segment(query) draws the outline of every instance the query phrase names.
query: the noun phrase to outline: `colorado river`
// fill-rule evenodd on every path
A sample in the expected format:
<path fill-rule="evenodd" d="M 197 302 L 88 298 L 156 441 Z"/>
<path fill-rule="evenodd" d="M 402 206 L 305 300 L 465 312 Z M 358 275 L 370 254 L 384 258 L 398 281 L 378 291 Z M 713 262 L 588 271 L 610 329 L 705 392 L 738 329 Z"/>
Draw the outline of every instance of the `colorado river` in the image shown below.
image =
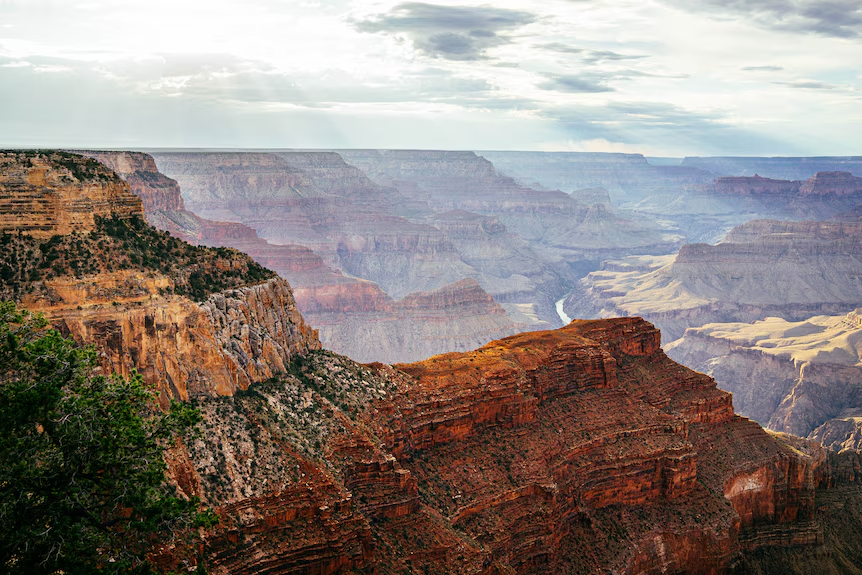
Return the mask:
<path fill-rule="evenodd" d="M 558 315 L 565 325 L 567 325 L 571 322 L 571 318 L 564 313 L 563 308 L 563 303 L 567 297 L 564 297 L 556 302 L 556 310 Z"/>

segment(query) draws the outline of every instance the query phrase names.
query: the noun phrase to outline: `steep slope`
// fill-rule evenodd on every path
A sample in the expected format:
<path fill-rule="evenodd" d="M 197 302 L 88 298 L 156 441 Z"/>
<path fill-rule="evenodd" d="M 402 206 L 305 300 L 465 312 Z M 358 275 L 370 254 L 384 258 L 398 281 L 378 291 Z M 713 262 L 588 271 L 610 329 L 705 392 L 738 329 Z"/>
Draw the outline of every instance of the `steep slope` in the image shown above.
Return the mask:
<path fill-rule="evenodd" d="M 321 340 L 328 348 L 361 361 L 412 361 L 447 351 L 469 349 L 532 326 L 548 327 L 534 318 L 525 317 L 523 322 L 510 321 L 502 309 L 475 283 L 456 283 L 444 286 L 431 294 L 420 292 L 410 295 L 400 302 L 391 298 L 376 283 L 345 275 L 325 264 L 319 255 L 302 246 L 271 244 L 258 236 L 255 230 L 243 224 L 206 220 L 185 209 L 178 184 L 158 171 L 150 155 L 134 152 L 81 152 L 116 170 L 142 199 L 147 219 L 151 224 L 176 236 L 203 245 L 232 247 L 251 255 L 254 260 L 290 280 L 298 308 L 310 324 L 320 328 Z M 350 194 L 372 204 L 386 204 L 396 190 L 379 188 L 358 171 L 331 154 L 298 154 L 283 154 L 309 171 L 308 180 L 328 193 Z M 427 303 L 426 310 L 410 303 L 414 300 Z"/>
<path fill-rule="evenodd" d="M 681 363 L 715 377 L 720 387 L 734 394 L 734 402 L 739 413 L 757 421 L 767 428 L 809 438 L 836 450 L 862 450 L 862 342 L 862 320 L 858 310 L 842 316 L 816 316 L 800 322 L 790 322 L 776 317 L 750 323 L 711 324 L 687 330 L 684 337 L 666 346 L 668 354 Z"/>
<path fill-rule="evenodd" d="M 289 286 L 236 251 L 189 246 L 132 218 L 95 219 L 91 233 L 40 238 L 16 233 L 2 235 L 14 281 L 2 285 L 23 304 L 43 311 L 54 324 L 81 341 L 96 345 L 105 368 L 127 374 L 135 367 L 167 397 L 193 400 L 205 416 L 201 435 L 184 439 L 173 448 L 167 462 L 177 488 L 212 505 L 221 517 L 220 525 L 207 532 L 202 552 L 212 573 L 480 573 L 647 573 L 659 571 L 722 572 L 761 546 L 816 544 L 823 540 L 813 504 L 816 484 L 836 480 L 828 458 L 812 444 L 778 442 L 752 422 L 734 416 L 729 394 L 717 390 L 712 379 L 676 365 L 661 350 L 658 330 L 635 318 L 577 322 L 559 330 L 515 335 L 469 353 L 449 353 L 416 364 L 362 366 L 318 347 L 319 343 L 294 306 Z M 445 292 L 405 300 L 432 321 L 430 305 L 451 295 Z M 159 549 L 156 560 L 165 567 L 183 568 L 174 549 Z M 853 467 L 843 466 L 841 478 L 853 481 Z M 463 283 L 457 289 L 471 292 L 476 284 Z"/>
<path fill-rule="evenodd" d="M 786 222 L 758 220 L 738 226 L 719 245 L 691 244 L 684 245 L 677 256 L 646 262 L 646 258 L 631 258 L 619 264 L 607 263 L 604 270 L 590 274 L 567 299 L 563 309 L 570 317 L 589 317 L 613 315 L 639 315 L 657 323 L 670 342 L 681 337 L 686 328 L 717 322 L 741 321 L 746 322 L 771 316 L 800 321 L 817 314 L 846 312 L 862 305 L 862 251 L 862 225 L 858 222 Z"/>
<path fill-rule="evenodd" d="M 537 329 L 560 324 L 552 304 L 566 292 L 572 275 L 568 265 L 556 258 L 556 263 L 547 261 L 533 248 L 498 222 L 484 230 L 476 223 L 469 239 L 465 228 L 447 225 L 447 217 L 434 212 L 420 196 L 403 195 L 393 186 L 379 186 L 354 166 L 346 164 L 339 154 L 328 152 L 283 152 L 276 153 L 278 161 L 290 163 L 291 169 L 303 173 L 312 197 L 275 196 L 259 189 L 252 164 L 257 161 L 258 153 L 237 160 L 231 155 L 207 154 L 155 154 L 162 168 L 179 179 L 190 205 L 204 216 L 223 217 L 248 224 L 273 243 L 302 245 L 317 252 L 329 267 L 376 283 L 391 297 L 398 299 L 415 292 L 432 291 L 463 279 L 474 279 L 511 313 L 514 323 L 533 323 Z M 206 191 L 210 187 L 227 191 L 232 186 L 239 186 L 233 200 L 213 199 Z M 509 266 L 492 266 L 494 260 L 530 261 L 513 274 Z M 201 204 L 193 204 L 198 197 L 207 199 Z"/>
<path fill-rule="evenodd" d="M 659 332 L 640 319 L 575 322 L 561 330 L 517 335 L 465 354 L 445 354 L 417 364 L 361 367 L 329 352 L 315 352 L 292 364 L 291 372 L 228 398 L 205 399 L 200 405 L 207 415 L 204 435 L 188 445 L 172 464 L 183 488 L 218 506 L 226 521 L 210 535 L 208 547 L 214 573 L 321 573 L 361 569 L 382 573 L 583 573 L 724 572 L 762 546 L 803 548 L 824 541 L 813 504 L 816 485 L 830 476 L 828 458 L 812 444 L 779 442 L 752 422 L 734 416 L 729 395 L 716 389 L 712 380 L 673 363 L 659 350 Z"/>
<path fill-rule="evenodd" d="M 400 298 L 414 291 L 432 290 L 473 275 L 474 271 L 460 260 L 454 248 L 437 229 L 427 225 L 414 223 L 390 213 L 354 203 L 350 196 L 363 196 L 362 190 L 367 190 L 367 182 L 359 181 L 362 189 L 349 193 L 342 187 L 338 189 L 341 195 L 331 195 L 319 189 L 311 175 L 278 155 L 245 153 L 225 154 L 154 154 L 161 171 L 179 180 L 189 208 L 203 217 L 240 222 L 250 226 L 271 243 L 303 245 L 319 253 L 327 264 L 378 284 L 392 297 Z M 316 157 L 317 163 L 334 160 L 331 154 L 317 152 L 296 155 Z M 344 165 L 336 162 L 334 169 L 344 172 Z"/>
<path fill-rule="evenodd" d="M 472 152 L 416 151 L 395 150 L 383 151 L 348 151 L 340 151 L 347 161 L 359 167 L 378 183 L 395 186 L 406 196 L 424 200 L 436 211 L 463 210 L 497 217 L 507 228 L 527 241 L 549 262 L 594 260 L 624 251 L 638 253 L 666 253 L 676 247 L 679 237 L 648 221 L 636 221 L 615 212 L 610 206 L 581 204 L 564 192 L 536 190 L 518 184 L 512 178 L 500 175 L 492 163 Z"/>
<path fill-rule="evenodd" d="M 292 357 L 320 347 L 316 332 L 307 326 L 296 309 L 288 284 L 235 250 L 193 247 L 143 223 L 141 202 L 118 176 L 91 159 L 62 152 L 6 153 L 0 176 L 6 184 L 3 200 L 16 207 L 17 220 L 0 223 L 0 297 L 18 300 L 23 306 L 43 313 L 56 327 L 80 341 L 97 344 L 104 368 L 127 376 L 134 368 L 161 387 L 163 398 L 231 394 L 284 369 Z M 56 222 L 72 222 L 77 227 L 72 234 L 63 225 L 33 227 L 30 222 L 44 217 L 40 202 L 30 201 L 33 189 L 20 182 L 38 182 L 40 195 L 51 198 Z"/>

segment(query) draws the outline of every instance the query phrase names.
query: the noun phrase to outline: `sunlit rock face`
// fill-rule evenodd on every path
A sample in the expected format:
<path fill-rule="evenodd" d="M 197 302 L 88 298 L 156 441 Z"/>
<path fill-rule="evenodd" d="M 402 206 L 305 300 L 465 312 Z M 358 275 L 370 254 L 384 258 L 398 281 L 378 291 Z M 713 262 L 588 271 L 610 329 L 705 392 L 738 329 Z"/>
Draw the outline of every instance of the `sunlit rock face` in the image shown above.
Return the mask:
<path fill-rule="evenodd" d="M 796 322 L 774 318 L 748 323 L 720 323 L 687 330 L 682 338 L 666 346 L 669 355 L 684 364 L 715 377 L 720 387 L 734 394 L 734 403 L 739 413 L 755 420 L 770 429 L 813 439 L 836 451 L 861 450 L 860 435 L 862 427 L 862 321 L 858 309 L 845 315 L 817 316 Z"/>
<path fill-rule="evenodd" d="M 130 218 L 143 215 L 141 200 L 130 192 L 128 185 L 110 170 L 95 161 L 76 155 L 63 152 L 43 153 L 35 151 L 0 152 L 0 232 L 20 232 L 40 238 L 48 238 L 55 234 L 86 233 L 94 229 L 96 217 Z"/>
<path fill-rule="evenodd" d="M 638 315 L 648 318 L 662 328 L 667 343 L 681 337 L 686 328 L 717 322 L 740 321 L 746 322 L 771 316 L 800 321 L 813 315 L 846 312 L 862 305 L 862 225 L 858 222 L 784 222 L 768 220 L 756 220 L 737 227 L 719 245 L 689 244 L 682 247 L 676 257 L 654 258 L 633 258 L 604 264 L 606 269 L 589 274 L 563 306 L 570 317 L 590 317 L 614 315 Z"/>
<path fill-rule="evenodd" d="M 830 469 L 824 452 L 812 444 L 778 441 L 752 422 L 734 415 L 730 395 L 717 389 L 712 379 L 677 365 L 661 352 L 658 331 L 641 319 L 629 318 L 574 323 L 559 330 L 515 335 L 470 352 L 446 354 L 413 364 L 361 366 L 329 352 L 312 352 L 287 376 L 256 386 L 234 398 L 208 399 L 200 405 L 206 415 L 203 435 L 176 452 L 170 464 L 181 488 L 216 506 L 224 521 L 207 539 L 215 573 L 258 573 L 263 570 L 328 572 L 362 568 L 387 573 L 553 573 L 590 572 L 651 573 L 663 565 L 668 571 L 721 573 L 762 545 L 814 546 L 823 539 L 812 502 L 816 486 L 826 480 Z"/>

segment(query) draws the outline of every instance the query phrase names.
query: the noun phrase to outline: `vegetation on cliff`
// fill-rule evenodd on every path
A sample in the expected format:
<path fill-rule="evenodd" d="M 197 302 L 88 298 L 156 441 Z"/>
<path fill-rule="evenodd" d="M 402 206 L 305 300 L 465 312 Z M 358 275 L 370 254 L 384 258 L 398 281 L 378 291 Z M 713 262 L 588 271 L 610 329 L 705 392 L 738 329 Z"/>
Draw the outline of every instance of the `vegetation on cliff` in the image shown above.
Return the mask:
<path fill-rule="evenodd" d="M 202 302 L 211 293 L 260 283 L 277 275 L 254 262 L 250 257 L 234 249 L 193 246 L 149 225 L 138 217 L 129 219 L 111 218 L 97 218 L 97 230 L 86 234 L 56 235 L 43 241 L 27 235 L 4 233 L 0 234 L 0 298 L 15 299 L 26 293 L 40 288 L 37 283 L 65 276 L 80 278 L 95 274 L 126 270 L 137 270 L 162 274 L 172 279 L 174 293 Z"/>
<path fill-rule="evenodd" d="M 95 374 L 96 354 L 94 348 L 82 348 L 47 327 L 44 318 L 18 310 L 13 303 L 0 303 L 0 506 L 0 573 L 151 573 L 154 569 L 147 559 L 156 544 L 188 544 L 196 527 L 215 524 L 213 512 L 201 510 L 197 499 L 180 497 L 167 483 L 164 453 L 178 435 L 191 432 L 201 419 L 200 413 L 186 404 L 172 403 L 168 412 L 158 410 L 155 391 L 136 374 L 129 379 Z"/>

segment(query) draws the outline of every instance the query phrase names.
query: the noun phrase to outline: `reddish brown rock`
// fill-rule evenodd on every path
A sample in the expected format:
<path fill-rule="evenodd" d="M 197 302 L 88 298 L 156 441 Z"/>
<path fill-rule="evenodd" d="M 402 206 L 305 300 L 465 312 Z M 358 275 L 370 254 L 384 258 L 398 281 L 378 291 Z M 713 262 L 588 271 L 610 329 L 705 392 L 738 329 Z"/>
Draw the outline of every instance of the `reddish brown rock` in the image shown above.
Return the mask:
<path fill-rule="evenodd" d="M 76 155 L 63 152 L 0 152 L 0 232 L 21 232 L 40 238 L 46 238 L 56 234 L 85 233 L 95 229 L 95 217 L 112 217 L 129 218 L 143 215 L 141 200 L 131 193 L 126 183 L 99 163 Z"/>

